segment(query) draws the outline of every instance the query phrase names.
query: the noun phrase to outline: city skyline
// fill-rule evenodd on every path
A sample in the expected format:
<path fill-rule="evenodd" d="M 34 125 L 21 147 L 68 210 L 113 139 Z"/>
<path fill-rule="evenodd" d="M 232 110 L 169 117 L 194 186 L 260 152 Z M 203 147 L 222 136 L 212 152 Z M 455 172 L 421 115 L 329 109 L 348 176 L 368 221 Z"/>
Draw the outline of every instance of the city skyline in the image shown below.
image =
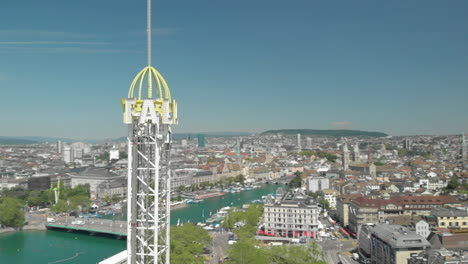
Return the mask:
<path fill-rule="evenodd" d="M 155 3 L 154 10 L 155 33 L 153 51 L 154 65 L 166 78 L 175 98 L 180 102 L 179 116 L 181 125 L 174 127 L 175 133 L 197 133 L 211 131 L 261 132 L 266 130 L 287 128 L 348 129 L 384 132 L 393 135 L 442 134 L 458 134 L 468 130 L 466 97 L 468 43 L 464 27 L 467 23 L 468 2 L 459 1 L 443 2 L 438 1 L 388 2 L 363 1 L 358 4 L 344 1 L 296 1 L 285 6 L 283 2 L 271 1 L 224 3 L 208 0 L 199 2 Z M 2 136 L 55 136 L 75 138 L 112 138 L 126 135 L 126 129 L 121 120 L 120 98 L 126 96 L 132 78 L 145 64 L 145 17 L 141 16 L 143 8 L 128 1 L 87 1 L 64 3 L 60 1 L 37 2 L 29 1 L 18 3 L 6 2 L 0 13 L 0 53 L 6 63 L 0 64 L 0 83 L 4 100 L 0 107 L 2 124 L 10 124 L 2 129 Z M 130 21 L 124 17 L 141 17 Z"/>

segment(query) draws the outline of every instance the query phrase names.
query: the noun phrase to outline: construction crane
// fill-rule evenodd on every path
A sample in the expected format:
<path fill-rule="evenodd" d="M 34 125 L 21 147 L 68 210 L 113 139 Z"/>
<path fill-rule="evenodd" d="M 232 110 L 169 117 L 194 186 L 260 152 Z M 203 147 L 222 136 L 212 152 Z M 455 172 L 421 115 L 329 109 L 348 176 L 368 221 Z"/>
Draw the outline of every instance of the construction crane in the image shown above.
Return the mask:
<path fill-rule="evenodd" d="M 60 194 L 61 186 L 61 176 L 58 176 L 57 179 L 57 184 L 55 188 L 53 188 L 54 192 L 55 202 L 56 205 L 58 203 Z"/>
<path fill-rule="evenodd" d="M 128 192 L 127 199 L 128 203 L 127 210 L 127 264 L 170 264 L 170 180 L 171 176 L 170 161 L 170 154 L 172 139 L 171 124 L 177 124 L 177 101 L 172 100 L 169 88 L 164 78 L 151 64 L 151 0 L 147 0 L 147 45 L 148 65 L 137 74 L 130 86 L 127 98 L 121 99 L 123 110 L 123 122 L 128 125 Z"/>

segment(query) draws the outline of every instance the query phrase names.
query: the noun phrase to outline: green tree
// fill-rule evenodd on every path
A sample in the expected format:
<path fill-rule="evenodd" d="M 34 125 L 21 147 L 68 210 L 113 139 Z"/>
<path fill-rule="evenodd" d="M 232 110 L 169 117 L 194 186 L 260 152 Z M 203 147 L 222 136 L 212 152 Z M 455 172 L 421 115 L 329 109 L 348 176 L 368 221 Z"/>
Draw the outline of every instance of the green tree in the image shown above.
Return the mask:
<path fill-rule="evenodd" d="M 324 199 L 321 199 L 319 202 L 322 207 L 322 208 L 326 209 L 330 209 L 330 206 L 328 201 Z"/>
<path fill-rule="evenodd" d="M 72 196 L 69 198 L 70 204 L 70 208 L 74 210 L 78 209 L 81 211 L 86 211 L 89 209 L 91 201 L 87 196 L 81 195 L 75 195 L 77 196 Z"/>
<path fill-rule="evenodd" d="M 255 239 L 251 238 L 249 239 L 242 239 L 237 242 L 230 247 L 229 252 L 229 256 L 230 260 L 226 263 L 235 264 L 268 264 L 269 260 L 265 257 L 267 256 L 263 250 L 259 247 L 259 243 Z"/>
<path fill-rule="evenodd" d="M 382 166 L 386 165 L 382 162 L 378 161 L 373 163 L 375 164 L 373 165 L 378 166 Z"/>
<path fill-rule="evenodd" d="M 199 257 L 203 254 L 205 248 L 211 243 L 211 239 L 207 231 L 190 223 L 181 226 L 171 227 L 171 264 L 183 264 L 187 263 L 202 264 L 203 260 Z"/>
<path fill-rule="evenodd" d="M 244 183 L 246 179 L 245 178 L 242 174 L 237 175 L 234 179 L 234 181 L 242 184 Z"/>
<path fill-rule="evenodd" d="M 24 225 L 25 218 L 24 215 L 23 207 L 20 200 L 11 197 L 7 197 L 2 199 L 0 203 L 0 224 L 10 227 L 20 227 Z"/>
<path fill-rule="evenodd" d="M 43 206 L 47 205 L 49 201 L 48 200 L 47 194 L 43 191 L 30 191 L 27 198 L 27 202 L 28 206 Z"/>
<path fill-rule="evenodd" d="M 68 203 L 64 200 L 60 200 L 53 206 L 52 206 L 51 210 L 56 213 L 64 213 L 68 212 L 69 208 Z"/>
<path fill-rule="evenodd" d="M 460 185 L 457 177 L 455 175 L 453 176 L 452 176 L 447 185 L 446 188 L 447 191 L 452 191 L 458 188 Z"/>
<path fill-rule="evenodd" d="M 180 192 L 184 192 L 186 188 L 185 187 L 184 185 L 181 185 L 177 187 L 177 192 L 182 193 Z"/>
<path fill-rule="evenodd" d="M 309 194 L 308 192 L 309 196 L 315 199 L 317 199 L 319 196 L 318 192 L 309 192 Z"/>
<path fill-rule="evenodd" d="M 275 264 L 326 264 L 326 262 L 322 260 L 323 256 L 323 252 L 322 252 L 316 243 L 310 243 L 312 244 L 297 246 L 299 245 L 292 245 L 272 246 L 265 249 L 265 254 L 270 263 Z"/>
<path fill-rule="evenodd" d="M 302 178 L 300 172 L 296 172 L 295 175 L 295 177 L 290 181 L 289 186 L 291 188 L 300 188 L 302 185 Z"/>

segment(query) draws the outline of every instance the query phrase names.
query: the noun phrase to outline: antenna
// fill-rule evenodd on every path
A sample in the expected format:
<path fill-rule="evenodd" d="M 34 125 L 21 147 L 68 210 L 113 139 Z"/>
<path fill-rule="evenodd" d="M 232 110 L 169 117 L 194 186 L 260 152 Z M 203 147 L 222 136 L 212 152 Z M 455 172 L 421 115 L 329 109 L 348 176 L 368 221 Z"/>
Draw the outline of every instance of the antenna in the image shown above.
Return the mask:
<path fill-rule="evenodd" d="M 147 0 L 147 46 L 148 66 L 151 66 L 151 62 L 152 52 L 151 54 L 152 49 L 151 47 L 152 43 L 151 41 L 152 37 L 151 18 L 151 0 Z"/>

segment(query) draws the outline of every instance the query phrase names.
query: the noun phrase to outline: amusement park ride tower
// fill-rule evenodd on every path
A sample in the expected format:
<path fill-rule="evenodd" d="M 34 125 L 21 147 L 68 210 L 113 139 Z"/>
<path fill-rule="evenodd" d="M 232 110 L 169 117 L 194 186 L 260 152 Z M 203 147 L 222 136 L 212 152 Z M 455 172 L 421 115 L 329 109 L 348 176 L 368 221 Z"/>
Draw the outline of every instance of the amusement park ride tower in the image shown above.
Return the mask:
<path fill-rule="evenodd" d="M 169 87 L 161 74 L 151 66 L 151 0 L 147 0 L 147 29 L 148 51 L 148 66 L 139 72 L 131 84 L 127 98 L 120 100 L 124 111 L 123 122 L 128 125 L 128 193 L 127 200 L 128 204 L 127 215 L 127 264 L 170 264 L 170 179 L 171 175 L 170 164 L 170 154 L 172 138 L 171 125 L 177 123 L 177 106 L 176 101 L 171 99 Z"/>

